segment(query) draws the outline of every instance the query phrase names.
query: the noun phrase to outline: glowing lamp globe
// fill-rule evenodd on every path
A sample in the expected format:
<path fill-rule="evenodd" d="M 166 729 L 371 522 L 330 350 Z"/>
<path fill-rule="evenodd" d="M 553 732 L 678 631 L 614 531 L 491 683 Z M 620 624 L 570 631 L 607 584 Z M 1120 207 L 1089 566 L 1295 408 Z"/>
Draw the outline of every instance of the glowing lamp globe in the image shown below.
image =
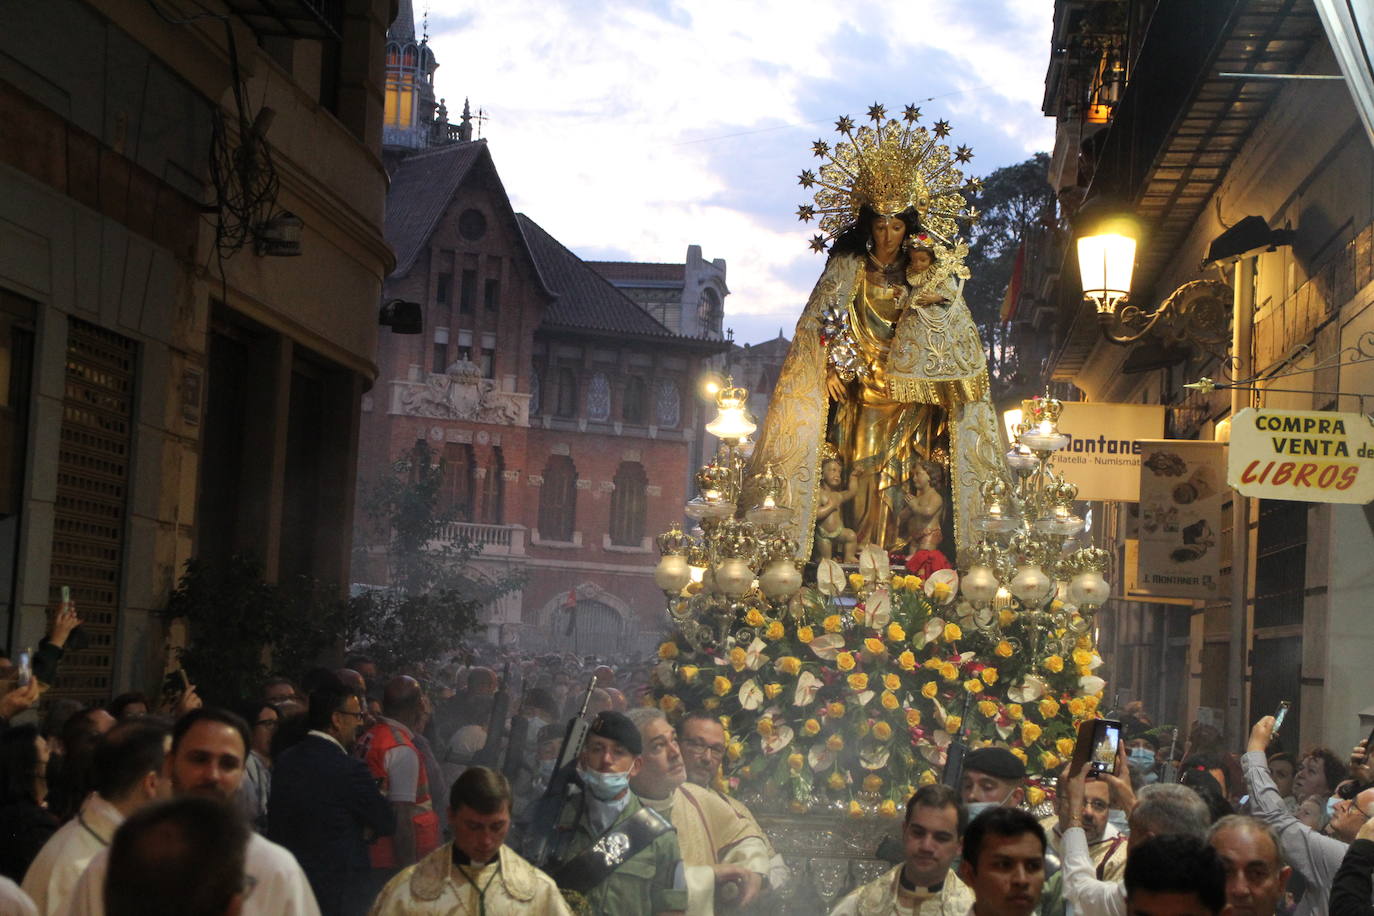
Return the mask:
<path fill-rule="evenodd" d="M 669 595 L 677 595 L 692 579 L 692 571 L 685 556 L 678 555 L 664 555 L 660 560 L 654 572 L 655 585 Z"/>
<path fill-rule="evenodd" d="M 802 583 L 801 573 L 793 562 L 787 559 L 778 559 L 769 564 L 759 578 L 760 587 L 768 598 L 775 600 L 789 597 L 797 592 Z"/>
<path fill-rule="evenodd" d="M 1080 276 L 1084 297 L 1094 302 L 1100 316 L 1111 316 L 1118 303 L 1129 297 L 1137 244 L 1135 236 L 1126 234 L 1127 226 L 1119 222 L 1105 224 L 1078 239 L 1077 246 Z"/>
<path fill-rule="evenodd" d="M 724 558 L 714 569 L 715 587 L 723 594 L 730 597 L 739 597 L 749 592 L 754 580 L 754 574 L 747 561 L 739 558 Z"/>
<path fill-rule="evenodd" d="M 1071 602 L 1080 607 L 1098 607 L 1105 603 L 1110 596 L 1110 586 L 1101 573 L 1095 570 L 1089 570 L 1076 575 L 1070 582 L 1068 592 Z"/>
<path fill-rule="evenodd" d="M 992 570 L 986 565 L 979 564 L 971 567 L 961 580 L 960 589 L 963 595 L 971 601 L 978 603 L 990 601 L 996 594 L 998 587 L 998 581 Z"/>
<path fill-rule="evenodd" d="M 726 386 L 716 394 L 717 416 L 704 427 L 711 435 L 723 440 L 742 440 L 751 435 L 758 427 L 747 411 L 747 390 L 727 382 Z"/>
<path fill-rule="evenodd" d="M 1038 564 L 1031 563 L 1018 569 L 1009 586 L 1013 595 L 1024 604 L 1030 607 L 1037 607 L 1043 604 L 1053 593 L 1055 586 L 1054 580 L 1045 573 Z"/>

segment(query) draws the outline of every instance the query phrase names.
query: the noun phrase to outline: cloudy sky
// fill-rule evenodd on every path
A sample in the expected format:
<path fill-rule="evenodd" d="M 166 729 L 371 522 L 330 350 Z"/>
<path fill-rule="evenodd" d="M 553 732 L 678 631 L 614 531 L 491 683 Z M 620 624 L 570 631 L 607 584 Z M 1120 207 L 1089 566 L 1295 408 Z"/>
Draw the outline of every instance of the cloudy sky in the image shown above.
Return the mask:
<path fill-rule="evenodd" d="M 924 124 L 945 117 L 955 128 L 949 141 L 974 147 L 971 174 L 981 175 L 1050 147 L 1054 130 L 1039 111 L 1049 47 L 1053 0 L 910 0 L 842 3 L 807 0 L 414 0 L 417 19 L 427 14 L 431 45 L 440 64 L 435 83 L 455 122 L 465 96 L 489 116 L 482 126 L 512 203 L 584 258 L 681 262 L 690 243 L 728 263 L 726 321 L 740 342 L 759 342 L 791 328 L 824 262 L 805 245 L 813 229 L 796 221 L 795 209 L 808 198 L 795 180 L 800 169 L 814 167 L 809 144 L 816 138 L 834 139 L 833 121 L 843 113 L 859 119 L 875 100 L 893 110 L 912 102 L 922 106 Z"/>

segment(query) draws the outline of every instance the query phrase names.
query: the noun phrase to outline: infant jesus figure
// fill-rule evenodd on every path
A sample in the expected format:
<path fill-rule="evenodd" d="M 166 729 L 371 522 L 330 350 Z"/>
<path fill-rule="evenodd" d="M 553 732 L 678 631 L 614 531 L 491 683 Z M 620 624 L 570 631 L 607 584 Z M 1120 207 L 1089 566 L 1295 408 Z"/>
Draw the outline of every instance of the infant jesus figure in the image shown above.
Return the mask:
<path fill-rule="evenodd" d="M 815 541 L 817 559 L 839 559 L 847 564 L 857 562 L 857 537 L 855 531 L 844 525 L 841 510 L 843 504 L 853 498 L 858 488 L 852 480 L 848 488 L 842 488 L 843 466 L 838 457 L 830 456 L 822 461 L 822 484 L 817 504 Z"/>

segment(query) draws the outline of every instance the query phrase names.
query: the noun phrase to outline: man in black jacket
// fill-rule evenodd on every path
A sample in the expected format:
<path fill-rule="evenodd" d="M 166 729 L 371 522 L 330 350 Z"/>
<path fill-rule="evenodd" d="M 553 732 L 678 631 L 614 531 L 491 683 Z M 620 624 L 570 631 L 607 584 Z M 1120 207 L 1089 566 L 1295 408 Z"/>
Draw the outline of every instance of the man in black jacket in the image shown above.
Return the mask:
<path fill-rule="evenodd" d="M 297 858 L 310 881 L 323 916 L 352 916 L 365 913 L 370 903 L 368 842 L 377 836 L 393 834 L 396 824 L 392 808 L 374 781 L 366 765 L 350 754 L 363 716 L 360 696 L 336 682 L 320 686 L 310 697 L 308 719 L 310 731 L 299 743 L 283 752 L 274 763 L 272 787 L 268 803 L 268 837 L 289 849 Z"/>

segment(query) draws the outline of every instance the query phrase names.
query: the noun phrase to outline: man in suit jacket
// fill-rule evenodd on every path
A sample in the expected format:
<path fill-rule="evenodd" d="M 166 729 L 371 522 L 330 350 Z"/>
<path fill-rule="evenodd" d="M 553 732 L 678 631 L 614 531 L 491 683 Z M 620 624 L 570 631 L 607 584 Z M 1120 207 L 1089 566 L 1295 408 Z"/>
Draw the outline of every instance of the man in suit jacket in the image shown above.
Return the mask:
<path fill-rule="evenodd" d="M 393 834 L 396 826 L 394 812 L 363 762 L 350 754 L 364 716 L 360 696 L 338 683 L 328 683 L 310 695 L 308 717 L 309 733 L 297 744 L 280 754 L 274 763 L 271 794 L 268 801 L 268 836 L 295 854 L 314 889 L 323 916 L 352 916 L 365 913 L 370 902 L 368 843 L 377 836 Z"/>

